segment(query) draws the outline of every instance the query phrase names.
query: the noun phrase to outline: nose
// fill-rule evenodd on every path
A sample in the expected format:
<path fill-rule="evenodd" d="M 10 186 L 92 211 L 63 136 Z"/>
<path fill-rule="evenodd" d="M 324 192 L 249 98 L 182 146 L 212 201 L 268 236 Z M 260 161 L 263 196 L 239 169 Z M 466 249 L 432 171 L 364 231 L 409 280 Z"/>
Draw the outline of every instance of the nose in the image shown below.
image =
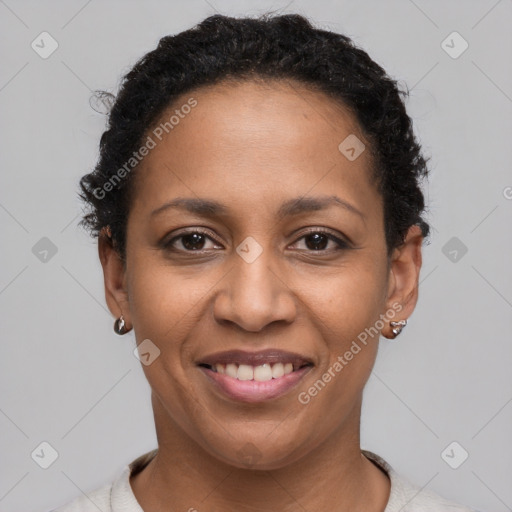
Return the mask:
<path fill-rule="evenodd" d="M 288 324 L 294 321 L 297 311 L 297 301 L 289 285 L 278 271 L 271 270 L 278 267 L 271 260 L 270 250 L 266 249 L 255 261 L 248 262 L 238 255 L 234 255 L 233 266 L 221 282 L 221 288 L 216 295 L 214 305 L 214 315 L 217 322 L 222 323 L 234 323 L 245 331 L 260 332 L 269 324 L 280 322 Z"/>

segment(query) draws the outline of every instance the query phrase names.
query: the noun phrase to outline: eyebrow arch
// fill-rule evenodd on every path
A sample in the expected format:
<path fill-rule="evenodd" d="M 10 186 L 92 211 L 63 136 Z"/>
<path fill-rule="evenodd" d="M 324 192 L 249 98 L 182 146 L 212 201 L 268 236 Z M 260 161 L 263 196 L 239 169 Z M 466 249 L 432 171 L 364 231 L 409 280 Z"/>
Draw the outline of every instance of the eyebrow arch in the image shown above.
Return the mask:
<path fill-rule="evenodd" d="M 366 216 L 354 206 L 348 202 L 334 195 L 327 196 L 311 197 L 305 196 L 287 200 L 280 207 L 277 214 L 278 219 L 303 213 L 322 210 L 332 206 L 338 206 L 348 211 L 357 215 L 365 222 Z M 152 217 L 162 212 L 171 208 L 175 208 L 182 209 L 197 215 L 211 217 L 229 214 L 229 209 L 223 204 L 213 200 L 196 198 L 181 198 L 179 197 L 165 203 L 150 213 Z"/>

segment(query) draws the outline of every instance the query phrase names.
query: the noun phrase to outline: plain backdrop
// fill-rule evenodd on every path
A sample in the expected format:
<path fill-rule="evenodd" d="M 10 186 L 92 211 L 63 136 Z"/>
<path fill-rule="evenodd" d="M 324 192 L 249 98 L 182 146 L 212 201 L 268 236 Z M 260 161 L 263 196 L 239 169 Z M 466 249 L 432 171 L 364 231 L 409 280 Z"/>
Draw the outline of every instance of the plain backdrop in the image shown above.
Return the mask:
<path fill-rule="evenodd" d="M 120 79 L 142 55 L 154 48 L 161 36 L 182 31 L 215 13 L 255 16 L 270 9 L 305 14 L 318 26 L 347 34 L 411 92 L 406 106 L 426 155 L 430 157 L 431 179 L 425 191 L 430 210 L 427 219 L 432 225 L 431 245 L 425 245 L 419 303 L 404 332 L 395 343 L 382 339 L 377 363 L 366 388 L 362 424 L 362 446 L 383 456 L 396 470 L 416 484 L 483 511 L 512 511 L 512 273 L 511 269 L 512 237 L 512 31 L 512 1 L 316 0 L 312 2 L 200 0 L 176 1 L 28 1 L 0 0 L 1 65 L 0 69 L 1 149 L 0 221 L 2 230 L 0 288 L 2 347 L 0 362 L 0 510 L 6 512 L 44 512 L 113 480 L 125 464 L 156 446 L 149 388 L 134 352 L 134 336 L 117 337 L 112 330 L 113 319 L 106 307 L 96 242 L 77 226 L 82 208 L 77 196 L 79 178 L 94 167 L 106 118 L 90 108 L 89 101 L 93 89 L 116 91 Z M 45 470 L 36 461 L 42 448 L 58 458 Z M 53 39 L 59 47 L 45 59 L 40 54 L 52 50 Z"/>

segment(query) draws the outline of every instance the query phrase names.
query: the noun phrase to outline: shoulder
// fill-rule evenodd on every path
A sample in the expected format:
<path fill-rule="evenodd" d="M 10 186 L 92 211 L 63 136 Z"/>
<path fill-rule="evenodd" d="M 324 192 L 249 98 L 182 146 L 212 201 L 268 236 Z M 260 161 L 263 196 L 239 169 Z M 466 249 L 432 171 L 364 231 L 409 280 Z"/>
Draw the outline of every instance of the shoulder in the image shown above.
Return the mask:
<path fill-rule="evenodd" d="M 111 512 L 111 501 L 110 499 L 113 483 L 108 483 L 87 494 L 84 494 L 76 498 L 71 502 L 51 511 L 52 512 L 85 512 L 91 510 L 100 510 L 103 512 Z"/>
<path fill-rule="evenodd" d="M 142 470 L 152 459 L 156 455 L 157 451 L 156 449 L 140 456 L 130 463 L 124 466 L 114 481 L 103 486 L 87 494 L 84 493 L 71 502 L 51 511 L 52 512 L 89 512 L 93 511 L 110 512 L 116 511 L 131 512 L 143 512 L 133 493 L 130 482 L 130 475 L 133 475 Z"/>
<path fill-rule="evenodd" d="M 448 500 L 429 490 L 422 489 L 414 485 L 404 478 L 395 473 L 391 493 L 389 500 L 390 503 L 396 503 L 395 507 L 390 508 L 390 511 L 386 508 L 385 512 L 394 512 L 400 510 L 403 512 L 477 512 L 465 506 Z"/>
<path fill-rule="evenodd" d="M 429 490 L 422 489 L 415 485 L 397 473 L 384 459 L 372 452 L 366 450 L 362 450 L 363 454 L 387 473 L 391 482 L 390 496 L 386 507 L 385 512 L 478 512 L 469 507 L 450 501 Z"/>

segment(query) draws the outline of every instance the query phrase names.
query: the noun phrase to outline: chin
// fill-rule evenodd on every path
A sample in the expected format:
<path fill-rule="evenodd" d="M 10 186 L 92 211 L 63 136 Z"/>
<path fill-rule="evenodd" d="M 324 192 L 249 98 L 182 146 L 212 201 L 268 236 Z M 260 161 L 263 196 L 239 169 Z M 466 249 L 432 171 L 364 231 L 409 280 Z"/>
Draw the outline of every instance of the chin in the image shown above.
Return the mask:
<path fill-rule="evenodd" d="M 261 470 L 273 470 L 282 468 L 297 461 L 313 447 L 307 437 L 299 439 L 291 437 L 288 431 L 286 436 L 275 436 L 273 440 L 269 441 L 268 429 L 258 435 L 253 432 L 241 439 L 223 439 L 222 443 L 217 444 L 214 440 L 206 440 L 207 449 L 212 456 L 231 466 L 242 469 Z"/>

